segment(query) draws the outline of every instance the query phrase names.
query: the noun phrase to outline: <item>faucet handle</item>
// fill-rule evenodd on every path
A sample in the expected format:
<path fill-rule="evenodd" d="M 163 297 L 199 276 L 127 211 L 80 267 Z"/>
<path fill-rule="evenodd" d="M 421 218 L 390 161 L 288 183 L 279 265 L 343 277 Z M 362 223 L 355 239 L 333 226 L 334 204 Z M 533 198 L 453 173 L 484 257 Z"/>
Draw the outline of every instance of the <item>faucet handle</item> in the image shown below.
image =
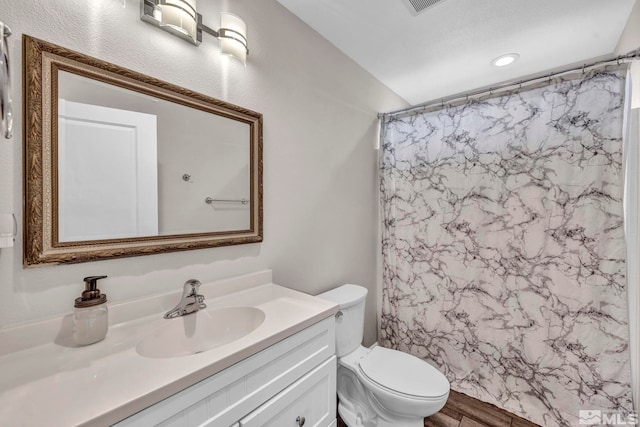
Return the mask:
<path fill-rule="evenodd" d="M 196 296 L 198 294 L 198 290 L 201 284 L 202 283 L 198 280 L 194 279 L 190 279 L 185 282 L 183 286 L 183 298 Z"/>

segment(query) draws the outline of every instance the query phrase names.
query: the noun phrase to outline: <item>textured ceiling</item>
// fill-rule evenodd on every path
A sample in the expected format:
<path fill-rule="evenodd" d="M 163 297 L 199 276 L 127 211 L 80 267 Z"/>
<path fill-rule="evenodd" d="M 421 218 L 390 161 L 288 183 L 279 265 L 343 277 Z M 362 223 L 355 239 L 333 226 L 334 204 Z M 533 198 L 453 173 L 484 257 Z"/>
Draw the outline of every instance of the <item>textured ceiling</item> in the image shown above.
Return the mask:
<path fill-rule="evenodd" d="M 444 0 L 416 16 L 411 13 L 405 0 L 277 0 L 412 105 L 586 60 L 611 54 L 615 49 L 636 0 Z M 490 66 L 491 60 L 500 55 L 511 52 L 520 53 L 520 59 L 509 67 L 497 68 Z"/>

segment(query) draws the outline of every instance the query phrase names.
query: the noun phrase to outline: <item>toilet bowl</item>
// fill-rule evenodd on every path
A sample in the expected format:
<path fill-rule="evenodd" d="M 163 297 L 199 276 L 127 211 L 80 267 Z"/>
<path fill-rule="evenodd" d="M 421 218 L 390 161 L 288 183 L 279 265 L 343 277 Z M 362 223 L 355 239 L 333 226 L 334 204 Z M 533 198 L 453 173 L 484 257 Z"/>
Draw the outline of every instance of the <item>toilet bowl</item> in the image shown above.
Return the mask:
<path fill-rule="evenodd" d="M 424 418 L 438 412 L 446 403 L 450 389 L 448 380 L 435 368 L 419 358 L 399 351 L 388 349 L 375 345 L 370 348 L 361 346 L 364 326 L 364 309 L 367 289 L 360 286 L 347 284 L 317 296 L 336 303 L 341 307 L 336 319 L 336 348 L 338 359 L 338 369 L 337 388 L 339 400 L 338 411 L 344 422 L 350 427 L 422 427 Z"/>

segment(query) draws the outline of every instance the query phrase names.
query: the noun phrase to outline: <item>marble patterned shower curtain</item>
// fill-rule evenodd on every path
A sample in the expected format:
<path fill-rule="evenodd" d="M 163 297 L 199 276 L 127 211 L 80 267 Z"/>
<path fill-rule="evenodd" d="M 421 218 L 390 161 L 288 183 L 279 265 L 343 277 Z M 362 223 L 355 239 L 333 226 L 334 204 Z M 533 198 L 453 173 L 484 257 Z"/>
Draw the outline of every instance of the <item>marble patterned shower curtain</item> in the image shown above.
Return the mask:
<path fill-rule="evenodd" d="M 579 410 L 629 413 L 632 409 L 625 267 L 625 240 L 623 228 L 623 198 L 622 131 L 625 70 L 617 67 L 555 79 L 537 87 L 427 112 L 384 119 L 382 132 L 381 189 L 383 212 L 383 299 L 380 337 L 382 345 L 415 354 L 439 368 L 451 382 L 452 388 L 546 426 L 578 425 Z"/>

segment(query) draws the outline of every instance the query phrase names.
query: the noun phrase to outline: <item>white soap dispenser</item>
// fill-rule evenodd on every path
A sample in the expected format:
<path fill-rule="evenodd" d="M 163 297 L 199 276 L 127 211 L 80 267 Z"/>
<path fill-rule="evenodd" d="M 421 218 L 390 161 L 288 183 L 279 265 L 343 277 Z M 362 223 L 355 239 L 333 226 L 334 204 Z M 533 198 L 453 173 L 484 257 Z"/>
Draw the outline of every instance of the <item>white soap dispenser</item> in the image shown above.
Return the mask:
<path fill-rule="evenodd" d="M 108 311 L 106 303 L 107 299 L 105 294 L 101 294 L 99 289 L 97 289 L 97 280 L 105 278 L 108 276 L 92 276 L 84 278 L 85 288 L 81 297 L 75 299 L 73 319 L 73 339 L 76 345 L 81 346 L 88 345 L 103 340 L 107 334 L 108 326 Z"/>

